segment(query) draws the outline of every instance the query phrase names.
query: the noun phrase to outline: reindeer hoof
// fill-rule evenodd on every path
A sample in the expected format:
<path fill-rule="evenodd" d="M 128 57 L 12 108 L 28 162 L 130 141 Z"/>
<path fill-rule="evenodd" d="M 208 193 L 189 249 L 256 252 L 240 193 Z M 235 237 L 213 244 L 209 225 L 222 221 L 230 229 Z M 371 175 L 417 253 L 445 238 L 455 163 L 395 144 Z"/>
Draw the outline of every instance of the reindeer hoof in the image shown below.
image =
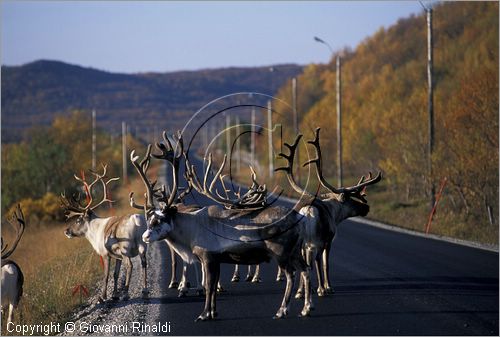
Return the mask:
<path fill-rule="evenodd" d="M 233 275 L 232 280 L 231 278 L 231 282 L 239 282 L 240 280 L 240 276 L 238 275 Z"/>
<path fill-rule="evenodd" d="M 119 299 L 119 295 L 114 295 L 111 297 L 112 301 L 118 301 Z"/>
<path fill-rule="evenodd" d="M 122 301 L 128 301 L 130 299 L 129 294 L 125 294 L 122 298 Z"/>
<path fill-rule="evenodd" d="M 276 278 L 276 282 L 283 282 L 285 280 L 283 276 L 277 276 Z"/>
<path fill-rule="evenodd" d="M 222 293 L 226 291 L 222 286 L 219 286 L 217 289 L 217 293 Z"/>
<path fill-rule="evenodd" d="M 323 297 L 327 295 L 327 293 L 324 288 L 318 288 L 317 290 L 317 294 L 319 297 Z"/>
<path fill-rule="evenodd" d="M 147 289 L 143 289 L 145 290 L 142 290 L 142 298 L 144 299 L 148 299 L 149 297 L 149 291 Z"/>
<path fill-rule="evenodd" d="M 209 316 L 211 316 L 209 312 L 204 312 L 197 317 L 199 318 L 196 318 L 195 322 L 202 321 L 206 321 L 210 319 L 211 317 Z"/>
<path fill-rule="evenodd" d="M 178 296 L 179 298 L 186 297 L 187 291 L 179 291 Z"/>
<path fill-rule="evenodd" d="M 299 315 L 297 316 L 300 317 L 306 317 L 310 316 L 310 309 L 303 309 Z"/>
<path fill-rule="evenodd" d="M 105 302 L 107 300 L 101 296 L 99 296 L 96 302 L 97 304 L 101 304 Z"/>
<path fill-rule="evenodd" d="M 288 314 L 288 310 L 286 309 L 282 309 L 280 308 L 273 318 L 274 319 L 280 319 L 285 318 Z"/>
<path fill-rule="evenodd" d="M 179 285 L 180 284 L 176 281 L 171 281 L 171 282 L 168 287 L 168 288 L 173 289 L 177 289 Z"/>
<path fill-rule="evenodd" d="M 295 299 L 302 299 L 304 296 L 304 294 L 300 291 L 298 291 L 295 296 Z"/>
<path fill-rule="evenodd" d="M 251 281 L 253 276 L 251 275 L 247 275 L 245 279 L 246 282 L 250 282 Z"/>
<path fill-rule="evenodd" d="M 328 294 L 332 294 L 334 293 L 334 289 L 331 287 L 325 287 L 325 292 Z"/>
<path fill-rule="evenodd" d="M 219 314 L 215 311 L 212 311 L 211 314 L 211 319 L 215 319 L 218 315 Z"/>
<path fill-rule="evenodd" d="M 251 282 L 254 283 L 261 283 L 262 281 L 260 277 L 254 277 Z"/>

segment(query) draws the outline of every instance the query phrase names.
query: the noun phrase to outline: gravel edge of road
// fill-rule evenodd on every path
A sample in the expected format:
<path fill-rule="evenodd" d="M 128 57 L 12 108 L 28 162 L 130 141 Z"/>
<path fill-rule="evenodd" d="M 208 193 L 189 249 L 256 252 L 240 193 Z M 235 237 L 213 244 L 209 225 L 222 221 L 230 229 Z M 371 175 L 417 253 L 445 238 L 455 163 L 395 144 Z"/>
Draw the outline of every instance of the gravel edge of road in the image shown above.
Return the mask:
<path fill-rule="evenodd" d="M 129 293 L 130 299 L 126 301 L 121 300 L 115 301 L 108 300 L 105 304 L 96 304 L 103 282 L 102 278 L 97 284 L 95 293 L 88 298 L 86 302 L 72 314 L 68 321 L 74 323 L 75 331 L 63 331 L 58 335 L 71 336 L 95 336 L 138 335 L 151 335 L 156 333 L 142 330 L 132 331 L 132 321 L 141 326 L 149 326 L 158 325 L 158 319 L 160 315 L 161 298 L 164 294 L 161 288 L 161 282 L 166 282 L 165 275 L 162 271 L 165 267 L 165 255 L 160 246 L 166 242 L 160 241 L 150 246 L 147 253 L 148 257 L 148 279 L 149 299 L 142 299 L 142 271 L 139 257 L 132 258 L 132 262 L 134 267 L 130 283 Z M 125 331 L 89 331 L 94 324 L 100 326 L 101 328 L 127 326 Z M 123 285 L 125 270 L 123 265 L 118 282 L 120 289 Z M 112 273 L 111 271 L 108 286 L 108 296 L 112 294 L 113 284 Z"/>

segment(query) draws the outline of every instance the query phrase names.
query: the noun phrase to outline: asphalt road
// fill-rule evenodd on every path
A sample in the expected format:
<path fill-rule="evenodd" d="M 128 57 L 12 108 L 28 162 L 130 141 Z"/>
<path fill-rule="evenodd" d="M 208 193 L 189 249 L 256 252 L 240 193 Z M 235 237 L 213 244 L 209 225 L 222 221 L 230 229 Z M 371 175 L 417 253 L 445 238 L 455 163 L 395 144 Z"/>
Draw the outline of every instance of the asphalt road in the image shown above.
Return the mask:
<path fill-rule="evenodd" d="M 199 297 L 192 293 L 186 298 L 177 298 L 177 292 L 167 288 L 170 272 L 168 249 L 162 241 L 151 246 L 157 261 L 151 261 L 150 266 L 154 265 L 164 271 L 156 282 L 160 288 L 159 296 L 150 300 L 160 306 L 158 322 L 170 322 L 171 334 L 180 335 L 498 335 L 499 305 L 499 257 L 498 253 L 410 235 L 378 228 L 357 222 L 346 220 L 340 226 L 332 248 L 331 271 L 335 293 L 323 298 L 313 296 L 315 309 L 309 318 L 297 318 L 303 300 L 292 300 L 291 313 L 287 318 L 273 321 L 272 317 L 280 305 L 285 285 L 274 280 L 277 268 L 275 263 L 263 264 L 261 269 L 262 283 L 253 284 L 242 281 L 235 283 L 230 282 L 233 266 L 223 264 L 221 278 L 226 291 L 217 298 L 219 317 L 213 321 L 195 323 L 194 320 L 203 309 L 204 297 Z M 244 267 L 241 276 L 247 272 Z M 204 203 L 200 198 L 197 203 Z"/>

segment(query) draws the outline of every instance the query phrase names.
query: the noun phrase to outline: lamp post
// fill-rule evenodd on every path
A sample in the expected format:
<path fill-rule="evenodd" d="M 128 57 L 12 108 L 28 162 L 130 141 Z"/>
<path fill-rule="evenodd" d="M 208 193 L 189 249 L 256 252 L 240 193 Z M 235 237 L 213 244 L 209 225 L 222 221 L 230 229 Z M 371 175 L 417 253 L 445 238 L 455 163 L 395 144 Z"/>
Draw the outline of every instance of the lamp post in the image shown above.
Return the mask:
<path fill-rule="evenodd" d="M 338 181 L 338 187 L 342 186 L 342 137 L 341 126 L 342 114 L 341 110 L 342 106 L 341 97 L 341 56 L 337 54 L 336 63 L 336 93 L 337 125 L 337 161 L 338 165 L 337 169 Z M 314 36 L 314 40 L 327 46 L 333 56 L 333 50 L 331 46 L 326 42 L 318 37 Z"/>

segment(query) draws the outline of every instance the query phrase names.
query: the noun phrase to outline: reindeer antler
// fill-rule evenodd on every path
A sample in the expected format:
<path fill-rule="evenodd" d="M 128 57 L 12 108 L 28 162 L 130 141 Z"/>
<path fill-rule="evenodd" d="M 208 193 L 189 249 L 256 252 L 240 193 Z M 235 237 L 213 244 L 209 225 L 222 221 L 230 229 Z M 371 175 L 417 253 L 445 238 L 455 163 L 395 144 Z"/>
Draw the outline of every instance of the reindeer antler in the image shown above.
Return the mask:
<path fill-rule="evenodd" d="M 154 187 L 156 185 L 156 181 L 150 183 L 148 179 L 146 174 L 150 164 L 151 156 L 152 145 L 149 143 L 146 153 L 145 157 L 138 164 L 139 156 L 135 156 L 135 150 L 131 151 L 130 158 L 131 162 L 138 172 L 146 188 L 145 197 L 146 201 L 145 205 L 139 205 L 134 202 L 133 196 L 134 192 L 130 192 L 129 197 L 131 206 L 140 209 L 148 210 L 153 208 L 154 206 L 153 196 L 155 192 Z"/>
<path fill-rule="evenodd" d="M 303 164 L 304 167 L 314 163 L 316 167 L 316 172 L 318 179 L 323 187 L 324 187 L 332 193 L 325 194 L 321 197 L 332 197 L 332 194 L 338 196 L 341 201 L 342 195 L 346 193 L 353 197 L 356 197 L 365 202 L 366 202 L 365 195 L 365 190 L 366 186 L 374 184 L 381 180 L 381 172 L 378 172 L 377 176 L 372 178 L 371 172 L 370 171 L 367 181 L 363 175 L 355 186 L 347 187 L 343 187 L 337 188 L 328 183 L 328 181 L 324 178 L 322 170 L 322 157 L 320 144 L 319 142 L 320 128 L 317 128 L 315 132 L 315 136 L 314 140 L 307 142 L 312 145 L 313 145 L 316 151 L 316 158 L 310 160 Z"/>
<path fill-rule="evenodd" d="M 99 173 L 89 169 L 90 172 L 95 178 L 90 184 L 85 181 L 85 179 L 78 177 L 75 173 L 74 178 L 78 181 L 83 184 L 85 193 L 87 197 L 87 201 L 85 205 L 81 206 L 79 195 L 77 199 L 73 194 L 70 199 L 63 193 L 61 194 L 60 199 L 62 207 L 66 210 L 66 216 L 68 219 L 74 216 L 83 214 L 89 210 L 93 210 L 106 202 L 115 202 L 108 197 L 108 185 L 113 181 L 119 180 L 119 176 L 105 180 L 107 172 L 107 165 L 103 164 L 103 172 Z M 93 206 L 92 207 L 93 199 L 93 188 L 99 181 L 102 185 L 103 189 L 103 199 Z"/>
<path fill-rule="evenodd" d="M 7 221 L 16 231 L 16 237 L 10 249 L 8 249 L 8 245 L 4 246 L 2 237 L 1 241 L 1 259 L 5 259 L 9 257 L 15 250 L 24 232 L 25 226 L 26 225 L 24 215 L 21 208 L 20 204 L 18 204 L 15 211 Z"/>
<path fill-rule="evenodd" d="M 207 166 L 204 173 L 203 182 L 201 182 L 195 170 L 194 165 L 190 165 L 189 161 L 186 157 L 186 177 L 193 188 L 199 193 L 205 196 L 229 209 L 256 209 L 264 207 L 267 203 L 267 190 L 266 185 L 261 185 L 257 182 L 255 171 L 251 167 L 252 175 L 252 185 L 249 189 L 242 197 L 239 191 L 235 193 L 236 198 L 229 197 L 229 190 L 225 187 L 223 171 L 228 157 L 225 154 L 221 165 L 210 182 L 208 180 L 212 166 L 212 154 L 210 153 L 208 157 Z M 217 180 L 220 181 L 226 196 L 221 196 L 219 192 L 215 187 Z"/>
<path fill-rule="evenodd" d="M 182 133 L 178 130 L 177 136 L 177 140 L 175 148 L 172 145 L 167 135 L 166 131 L 163 131 L 162 136 L 165 143 L 156 143 L 156 147 L 161 151 L 161 155 L 151 154 L 156 158 L 168 161 L 172 167 L 172 185 L 168 194 L 164 185 L 161 190 L 161 196 L 156 199 L 165 203 L 167 208 L 171 207 L 175 200 L 182 199 L 186 194 L 190 192 L 190 186 L 177 198 L 178 183 L 179 177 L 179 170 L 181 159 L 184 154 L 184 147 Z M 176 149 L 178 153 L 176 156 Z"/>
<path fill-rule="evenodd" d="M 306 195 L 311 197 L 315 197 L 313 195 L 302 188 L 296 183 L 293 173 L 293 167 L 296 150 L 298 146 L 299 142 L 302 137 L 302 134 L 298 134 L 293 144 L 283 143 L 290 150 L 288 155 L 281 152 L 277 155 L 287 161 L 287 166 L 276 168 L 275 171 L 285 171 L 287 176 L 288 181 L 291 187 L 297 192 L 302 195 Z"/>

